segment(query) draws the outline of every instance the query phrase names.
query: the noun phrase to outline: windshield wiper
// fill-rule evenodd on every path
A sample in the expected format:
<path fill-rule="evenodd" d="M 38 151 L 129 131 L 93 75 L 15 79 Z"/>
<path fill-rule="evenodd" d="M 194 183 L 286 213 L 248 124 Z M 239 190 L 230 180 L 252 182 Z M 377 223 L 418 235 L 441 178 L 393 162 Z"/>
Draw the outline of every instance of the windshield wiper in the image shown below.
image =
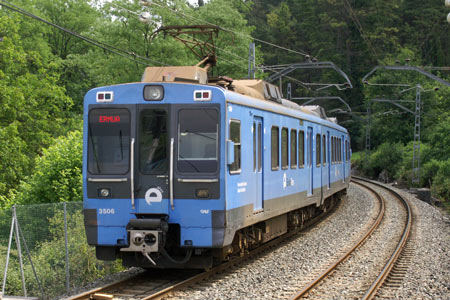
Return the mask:
<path fill-rule="evenodd" d="M 92 146 L 95 161 L 98 171 L 98 173 L 101 173 L 99 164 L 98 159 L 98 157 L 95 145 L 93 139 L 92 134 L 92 130 L 90 124 L 89 127 L 89 133 L 88 133 Z"/>
<path fill-rule="evenodd" d="M 181 155 L 179 153 L 179 157 L 183 159 L 183 162 L 186 162 L 190 165 L 198 172 L 200 172 L 200 170 L 190 161 L 186 159 Z"/>

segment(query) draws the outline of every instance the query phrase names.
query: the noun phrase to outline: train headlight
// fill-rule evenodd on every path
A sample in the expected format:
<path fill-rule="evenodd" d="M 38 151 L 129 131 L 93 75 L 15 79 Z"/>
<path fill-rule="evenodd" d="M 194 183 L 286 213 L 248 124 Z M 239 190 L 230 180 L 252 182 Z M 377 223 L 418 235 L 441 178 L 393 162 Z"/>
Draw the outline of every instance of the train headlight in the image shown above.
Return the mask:
<path fill-rule="evenodd" d="M 111 193 L 109 188 L 102 188 L 98 190 L 98 195 L 101 197 L 105 198 L 110 197 Z"/>
<path fill-rule="evenodd" d="M 159 101 L 163 99 L 164 95 L 164 89 L 162 86 L 154 85 L 148 85 L 144 87 L 144 99 L 147 101 Z"/>

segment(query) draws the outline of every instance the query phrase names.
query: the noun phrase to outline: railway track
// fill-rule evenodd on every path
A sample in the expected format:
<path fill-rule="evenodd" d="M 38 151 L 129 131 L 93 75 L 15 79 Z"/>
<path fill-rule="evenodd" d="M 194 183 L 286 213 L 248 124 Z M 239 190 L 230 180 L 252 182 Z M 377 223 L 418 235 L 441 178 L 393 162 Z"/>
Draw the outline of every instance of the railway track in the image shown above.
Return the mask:
<path fill-rule="evenodd" d="M 401 202 L 406 212 L 404 220 L 404 227 L 393 252 L 387 260 L 378 275 L 371 283 L 364 285 L 369 287 L 362 290 L 357 289 L 351 297 L 352 298 L 371 299 L 375 297 L 382 286 L 388 289 L 400 286 L 401 281 L 407 269 L 408 261 L 411 256 L 411 249 L 405 248 L 411 232 L 412 224 L 412 213 L 408 201 L 395 192 L 380 184 L 360 178 L 353 179 L 353 182 L 369 190 L 379 200 L 380 208 L 377 217 L 373 223 L 361 237 L 350 247 L 346 250 L 331 264 L 324 269 L 294 295 L 289 299 L 316 298 L 326 298 L 322 293 L 328 286 L 339 285 L 339 280 L 346 276 L 345 271 L 339 271 L 340 266 L 361 246 L 369 239 L 381 223 L 385 213 L 386 201 L 382 195 L 362 181 L 365 181 L 382 188 L 386 190 L 397 199 Z M 329 279 L 322 289 L 318 287 L 326 278 Z M 372 249 L 371 253 L 376 253 L 376 250 Z"/>
<path fill-rule="evenodd" d="M 305 232 L 328 217 L 337 210 L 342 201 L 339 201 L 333 208 L 315 217 L 308 221 L 299 229 L 288 233 L 264 244 L 259 247 L 244 254 L 209 270 L 203 271 L 175 271 L 174 276 L 170 270 L 159 271 L 153 272 L 154 270 L 140 274 L 124 280 L 119 281 L 81 293 L 77 295 L 66 298 L 64 300 L 85 300 L 92 299 L 96 300 L 117 299 L 139 299 L 141 300 L 160 299 L 168 295 L 173 292 L 195 284 L 213 276 L 218 273 L 226 271 L 232 267 L 240 264 L 264 252 L 288 241 L 294 237 L 300 232 Z"/>

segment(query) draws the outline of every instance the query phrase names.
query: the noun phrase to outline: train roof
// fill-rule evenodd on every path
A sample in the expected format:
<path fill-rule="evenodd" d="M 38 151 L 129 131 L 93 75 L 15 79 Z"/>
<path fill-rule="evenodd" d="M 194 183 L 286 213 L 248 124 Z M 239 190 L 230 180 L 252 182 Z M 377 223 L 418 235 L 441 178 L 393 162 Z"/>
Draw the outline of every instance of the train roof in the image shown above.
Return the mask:
<path fill-rule="evenodd" d="M 253 79 L 235 80 L 225 76 L 221 76 L 213 78 L 208 78 L 207 68 L 202 68 L 198 65 L 193 66 L 179 66 L 147 67 L 142 77 L 142 82 L 168 82 L 193 83 L 209 85 L 222 87 L 225 91 L 231 91 L 246 96 L 279 104 L 294 110 L 299 111 L 305 114 L 313 116 L 334 124 L 342 130 L 346 130 L 342 127 L 338 125 L 336 118 L 328 118 L 323 108 L 317 105 L 313 106 L 301 106 L 296 103 L 283 98 L 278 86 L 272 84 L 259 79 Z"/>

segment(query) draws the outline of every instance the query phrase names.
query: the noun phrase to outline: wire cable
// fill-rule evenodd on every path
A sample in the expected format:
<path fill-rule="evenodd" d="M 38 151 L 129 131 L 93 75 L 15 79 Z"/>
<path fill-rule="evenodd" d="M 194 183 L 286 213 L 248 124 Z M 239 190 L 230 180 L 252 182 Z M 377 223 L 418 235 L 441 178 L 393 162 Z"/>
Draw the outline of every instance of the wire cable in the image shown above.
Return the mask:
<path fill-rule="evenodd" d="M 65 32 L 82 40 L 90 44 L 105 50 L 133 61 L 137 63 L 148 65 L 148 64 L 142 61 L 136 60 L 136 58 L 141 60 L 145 60 L 156 64 L 168 66 L 165 63 L 151 59 L 147 57 L 142 56 L 130 51 L 124 50 L 93 39 L 82 35 L 58 25 L 46 20 L 27 11 L 13 4 L 3 0 L 0 0 L 0 5 L 3 7 L 44 23 Z"/>
<path fill-rule="evenodd" d="M 298 54 L 304 56 L 308 56 L 310 55 L 303 51 L 298 51 L 294 50 L 272 43 L 256 38 L 255 38 L 250 35 L 239 32 L 236 32 L 230 29 L 225 28 L 217 25 L 213 23 L 191 16 L 189 16 L 181 12 L 178 12 L 175 10 L 152 1 L 143 1 L 149 3 L 149 5 L 155 5 L 159 7 L 170 11 L 178 15 L 183 17 L 185 19 L 189 19 L 201 22 L 210 25 L 215 26 L 224 31 L 239 35 L 245 38 L 249 38 L 254 40 L 268 45 L 274 47 L 293 53 Z"/>
<path fill-rule="evenodd" d="M 376 59 L 379 62 L 379 58 L 377 53 L 370 41 L 364 32 L 364 30 L 360 22 L 352 8 L 348 0 L 344 0 L 344 6 L 348 13 L 358 30 L 361 36 L 365 42 L 372 54 Z"/>
<path fill-rule="evenodd" d="M 219 50 L 224 53 L 228 54 L 236 58 L 240 59 L 244 61 L 247 61 L 248 59 L 244 57 L 238 55 L 232 52 L 219 47 L 215 45 L 212 45 L 215 49 Z M 133 14 L 139 17 L 140 15 L 140 14 L 115 3 L 111 3 L 111 5 L 116 6 L 116 8 L 119 8 L 126 11 L 131 14 Z"/>

